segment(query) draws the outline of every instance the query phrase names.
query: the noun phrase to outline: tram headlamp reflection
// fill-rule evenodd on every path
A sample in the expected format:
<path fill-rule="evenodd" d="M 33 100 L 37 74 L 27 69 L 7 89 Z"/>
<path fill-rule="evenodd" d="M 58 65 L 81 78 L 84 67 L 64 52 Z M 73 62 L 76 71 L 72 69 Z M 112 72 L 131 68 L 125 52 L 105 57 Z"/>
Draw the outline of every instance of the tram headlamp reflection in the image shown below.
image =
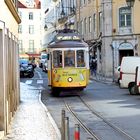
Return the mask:
<path fill-rule="evenodd" d="M 68 82 L 72 82 L 73 80 L 70 76 L 68 79 Z"/>

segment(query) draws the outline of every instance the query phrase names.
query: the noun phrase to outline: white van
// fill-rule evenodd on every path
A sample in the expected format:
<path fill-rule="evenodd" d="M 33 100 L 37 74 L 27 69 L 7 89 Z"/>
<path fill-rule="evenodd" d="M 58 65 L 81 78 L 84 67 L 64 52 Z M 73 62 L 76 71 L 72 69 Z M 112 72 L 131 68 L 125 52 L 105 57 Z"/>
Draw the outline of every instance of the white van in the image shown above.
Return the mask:
<path fill-rule="evenodd" d="M 137 57 L 131 56 L 129 57 L 123 57 L 120 68 L 120 87 L 123 88 L 129 88 L 133 85 L 131 84 L 134 83 L 135 79 L 135 71 L 137 66 L 140 65 L 140 57 Z"/>
<path fill-rule="evenodd" d="M 40 60 L 39 67 L 42 68 L 45 61 L 46 59 L 47 61 L 47 53 L 41 53 Z"/>

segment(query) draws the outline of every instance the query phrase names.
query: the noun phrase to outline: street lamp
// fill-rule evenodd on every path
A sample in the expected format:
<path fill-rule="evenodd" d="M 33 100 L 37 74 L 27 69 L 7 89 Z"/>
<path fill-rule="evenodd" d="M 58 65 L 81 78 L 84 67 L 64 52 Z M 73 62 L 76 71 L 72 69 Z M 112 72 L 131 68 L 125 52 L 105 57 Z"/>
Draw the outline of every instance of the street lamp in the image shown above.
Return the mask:
<path fill-rule="evenodd" d="M 129 7 L 133 7 L 135 2 L 135 0 L 126 0 L 126 2 L 128 6 Z"/>

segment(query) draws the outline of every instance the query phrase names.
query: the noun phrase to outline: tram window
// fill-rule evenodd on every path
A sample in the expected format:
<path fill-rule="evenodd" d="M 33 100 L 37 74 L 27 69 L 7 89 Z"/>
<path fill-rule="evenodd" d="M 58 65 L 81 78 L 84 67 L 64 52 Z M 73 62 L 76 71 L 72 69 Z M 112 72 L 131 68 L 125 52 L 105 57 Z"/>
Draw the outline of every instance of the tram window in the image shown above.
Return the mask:
<path fill-rule="evenodd" d="M 64 66 L 67 67 L 75 67 L 75 51 L 71 50 L 67 50 L 69 51 L 64 51 Z"/>
<path fill-rule="evenodd" d="M 84 54 L 84 50 L 77 50 L 77 67 L 85 67 L 85 61 Z"/>
<path fill-rule="evenodd" d="M 58 67 L 62 68 L 62 51 L 53 51 L 53 67 L 56 68 L 60 68 Z"/>

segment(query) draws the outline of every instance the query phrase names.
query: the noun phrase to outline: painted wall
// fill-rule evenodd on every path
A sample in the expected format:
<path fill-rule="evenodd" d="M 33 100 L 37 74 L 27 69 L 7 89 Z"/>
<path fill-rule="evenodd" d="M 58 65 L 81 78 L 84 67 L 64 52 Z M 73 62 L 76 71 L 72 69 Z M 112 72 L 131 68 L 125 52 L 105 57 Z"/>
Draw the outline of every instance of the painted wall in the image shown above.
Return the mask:
<path fill-rule="evenodd" d="M 34 47 L 37 51 L 38 54 L 41 48 L 42 32 L 41 17 L 41 11 L 40 9 L 26 8 L 20 8 L 18 9 L 20 13 L 21 11 L 22 13 L 21 21 L 22 21 L 20 25 L 22 26 L 22 32 L 23 33 L 19 34 L 19 40 L 22 40 L 23 42 L 23 48 L 25 48 L 25 52 L 28 52 L 29 44 L 29 40 L 34 40 Z M 33 25 L 34 27 L 34 32 L 33 34 L 29 34 L 29 25 Z M 33 12 L 33 20 L 29 20 L 29 12 Z"/>
<path fill-rule="evenodd" d="M 1 0 L 0 9 L 1 9 L 0 12 L 0 20 L 4 21 L 5 23 L 6 28 L 9 28 L 9 31 L 14 33 L 17 38 L 18 36 L 18 23 L 17 22 L 10 11 L 9 10 L 7 6 L 4 1 L 5 0 Z"/>

